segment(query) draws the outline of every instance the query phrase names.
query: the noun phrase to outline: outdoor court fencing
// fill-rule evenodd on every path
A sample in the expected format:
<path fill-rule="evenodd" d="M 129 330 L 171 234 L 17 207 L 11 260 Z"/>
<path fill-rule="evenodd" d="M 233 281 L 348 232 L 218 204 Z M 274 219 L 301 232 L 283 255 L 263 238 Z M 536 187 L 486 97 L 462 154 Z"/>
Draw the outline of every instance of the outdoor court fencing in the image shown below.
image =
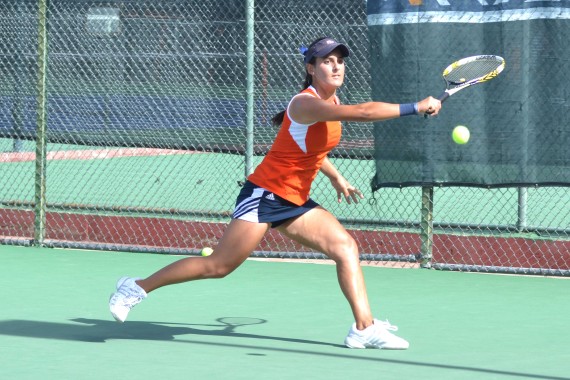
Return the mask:
<path fill-rule="evenodd" d="M 197 254 L 204 246 L 215 246 L 229 220 L 240 185 L 267 151 L 276 132 L 269 121 L 300 88 L 304 75 L 300 46 L 327 34 L 350 45 L 346 82 L 339 94 L 344 103 L 362 102 L 371 99 L 371 53 L 366 12 L 366 1 L 274 1 L 264 0 L 198 1 L 129 1 L 13 0 L 0 3 L 0 239 L 5 244 L 189 254 Z M 357 205 L 337 204 L 335 192 L 323 175 L 317 178 L 311 196 L 338 217 L 360 244 L 362 259 L 396 266 L 422 266 L 444 269 L 558 275 L 570 275 L 570 188 L 562 187 L 496 188 L 432 187 L 384 188 L 372 193 L 370 184 L 376 169 L 374 158 L 374 130 L 386 124 L 344 123 L 343 142 L 330 156 L 341 173 L 364 192 L 366 199 Z M 270 231 L 254 255 L 263 257 L 324 258 Z M 432 119 L 430 128 L 452 129 Z M 442 55 L 441 68 L 449 63 L 449 55 Z"/>

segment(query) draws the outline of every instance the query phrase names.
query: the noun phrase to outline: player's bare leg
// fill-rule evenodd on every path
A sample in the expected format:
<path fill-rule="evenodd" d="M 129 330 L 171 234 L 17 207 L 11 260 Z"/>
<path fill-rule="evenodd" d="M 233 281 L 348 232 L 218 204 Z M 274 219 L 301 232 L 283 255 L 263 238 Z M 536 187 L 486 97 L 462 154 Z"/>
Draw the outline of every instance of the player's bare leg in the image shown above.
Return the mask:
<path fill-rule="evenodd" d="M 242 220 L 232 219 L 220 241 L 210 256 L 202 257 L 190 257 L 175 262 L 158 271 L 147 278 L 136 282 L 148 293 L 162 286 L 206 278 L 221 278 L 229 274 L 242 264 L 250 255 L 257 246 L 269 228 L 269 224 L 263 223 L 255 223 Z"/>
<path fill-rule="evenodd" d="M 363 329 L 372 324 L 373 318 L 369 304 L 363 275 L 360 265 L 357 244 L 335 217 L 327 211 L 321 207 L 317 207 L 295 219 L 276 228 L 290 238 L 308 247 L 324 253 L 336 263 L 338 280 L 342 291 L 350 305 L 358 328 Z"/>
<path fill-rule="evenodd" d="M 190 257 L 179 260 L 161 269 L 145 279 L 139 279 L 124 277 L 117 282 L 116 291 L 111 296 L 109 303 L 110 310 L 114 318 L 120 322 L 124 322 L 132 308 L 146 298 L 148 293 L 163 286 L 200 279 L 225 277 L 245 261 L 261 240 L 269 227 L 268 223 L 255 223 L 233 219 L 228 226 L 223 236 L 211 255 L 204 257 Z"/>
<path fill-rule="evenodd" d="M 356 348 L 406 349 L 410 346 L 407 341 L 393 334 L 392 331 L 397 331 L 397 327 L 392 325 L 387 321 L 380 321 L 373 318 L 368 299 L 363 274 L 360 265 L 358 248 L 354 240 L 334 216 L 320 206 L 279 227 L 278 230 L 301 244 L 324 253 L 336 262 L 338 280 L 342 291 L 350 305 L 354 316 L 355 322 L 351 327 L 344 342 L 347 347 Z"/>

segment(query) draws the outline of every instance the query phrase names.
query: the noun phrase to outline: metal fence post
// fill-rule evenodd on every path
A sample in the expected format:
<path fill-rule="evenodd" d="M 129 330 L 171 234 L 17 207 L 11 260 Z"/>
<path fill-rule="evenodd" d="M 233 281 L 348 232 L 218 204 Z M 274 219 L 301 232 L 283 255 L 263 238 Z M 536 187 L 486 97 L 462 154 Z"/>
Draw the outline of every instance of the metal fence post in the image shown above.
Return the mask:
<path fill-rule="evenodd" d="M 47 148 L 46 131 L 47 80 L 48 38 L 48 5 L 49 0 L 39 0 L 38 19 L 38 55 L 37 112 L 36 141 L 35 192 L 35 205 L 34 244 L 40 246 L 44 244 L 46 221 L 46 163 Z"/>
<path fill-rule="evenodd" d="M 433 241 L 433 187 L 422 187 L 421 217 L 420 229 L 421 239 L 420 263 L 422 268 L 430 268 L 431 266 Z"/>
<path fill-rule="evenodd" d="M 527 227 L 527 212 L 528 204 L 527 206 L 528 194 L 528 189 L 524 187 L 520 187 L 516 190 L 518 190 L 517 224 L 517 232 L 524 232 Z"/>
<path fill-rule="evenodd" d="M 254 37 L 255 39 L 254 26 L 255 21 L 254 18 L 255 12 L 254 14 L 255 0 L 246 0 L 245 4 L 246 24 L 246 30 L 247 34 L 246 39 L 247 48 L 246 49 L 247 72 L 246 93 L 246 122 L 245 177 L 247 178 L 253 171 L 253 151 L 254 129 L 254 80 L 255 63 L 254 58 L 255 54 L 255 50 Z"/>

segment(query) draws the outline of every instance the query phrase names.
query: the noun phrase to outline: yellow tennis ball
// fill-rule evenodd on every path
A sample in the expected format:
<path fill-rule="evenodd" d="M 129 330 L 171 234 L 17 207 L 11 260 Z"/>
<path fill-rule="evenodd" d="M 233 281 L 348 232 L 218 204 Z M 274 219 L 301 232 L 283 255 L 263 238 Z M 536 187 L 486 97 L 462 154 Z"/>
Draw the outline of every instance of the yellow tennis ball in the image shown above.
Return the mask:
<path fill-rule="evenodd" d="M 469 129 L 465 126 L 459 125 L 454 128 L 452 134 L 452 138 L 455 143 L 460 144 L 460 145 L 465 144 L 469 141 L 470 135 Z"/>
<path fill-rule="evenodd" d="M 208 256 L 212 254 L 213 253 L 213 249 L 209 247 L 204 247 L 201 251 L 201 255 L 204 256 Z"/>

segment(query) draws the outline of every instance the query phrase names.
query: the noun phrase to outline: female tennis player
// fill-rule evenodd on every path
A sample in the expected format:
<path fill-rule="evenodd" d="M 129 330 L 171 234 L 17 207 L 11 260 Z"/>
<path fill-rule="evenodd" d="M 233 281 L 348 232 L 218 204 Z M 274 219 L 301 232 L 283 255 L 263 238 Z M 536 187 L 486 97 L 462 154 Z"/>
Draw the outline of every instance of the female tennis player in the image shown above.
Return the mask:
<path fill-rule="evenodd" d="M 350 306 L 355 320 L 345 340 L 345 345 L 352 348 L 408 349 L 407 341 L 393 334 L 397 327 L 374 318 L 368 300 L 356 242 L 334 216 L 309 197 L 311 185 L 319 171 L 328 177 L 337 194 L 338 202 L 344 197 L 348 203 L 357 202 L 363 197 L 362 193 L 344 178 L 326 156 L 338 144 L 341 136 L 341 121 L 377 121 L 417 114 L 437 114 L 441 106 L 439 100 L 429 97 L 416 103 L 398 104 L 371 102 L 353 105 L 341 105 L 335 91 L 344 83 L 345 59 L 350 53 L 347 46 L 326 36 L 315 41 L 303 51 L 306 74 L 304 89 L 292 98 L 285 110 L 274 117 L 272 122 L 281 127 L 270 150 L 245 184 L 238 196 L 232 218 L 224 234 L 210 256 L 184 258 L 165 267 L 144 279 L 124 277 L 119 280 L 109 302 L 111 314 L 119 322 L 125 321 L 130 310 L 155 289 L 168 285 L 206 278 L 221 278 L 228 275 L 244 262 L 258 245 L 269 228 L 274 228 L 287 237 L 308 247 L 322 252 L 335 262 L 340 287 Z"/>

